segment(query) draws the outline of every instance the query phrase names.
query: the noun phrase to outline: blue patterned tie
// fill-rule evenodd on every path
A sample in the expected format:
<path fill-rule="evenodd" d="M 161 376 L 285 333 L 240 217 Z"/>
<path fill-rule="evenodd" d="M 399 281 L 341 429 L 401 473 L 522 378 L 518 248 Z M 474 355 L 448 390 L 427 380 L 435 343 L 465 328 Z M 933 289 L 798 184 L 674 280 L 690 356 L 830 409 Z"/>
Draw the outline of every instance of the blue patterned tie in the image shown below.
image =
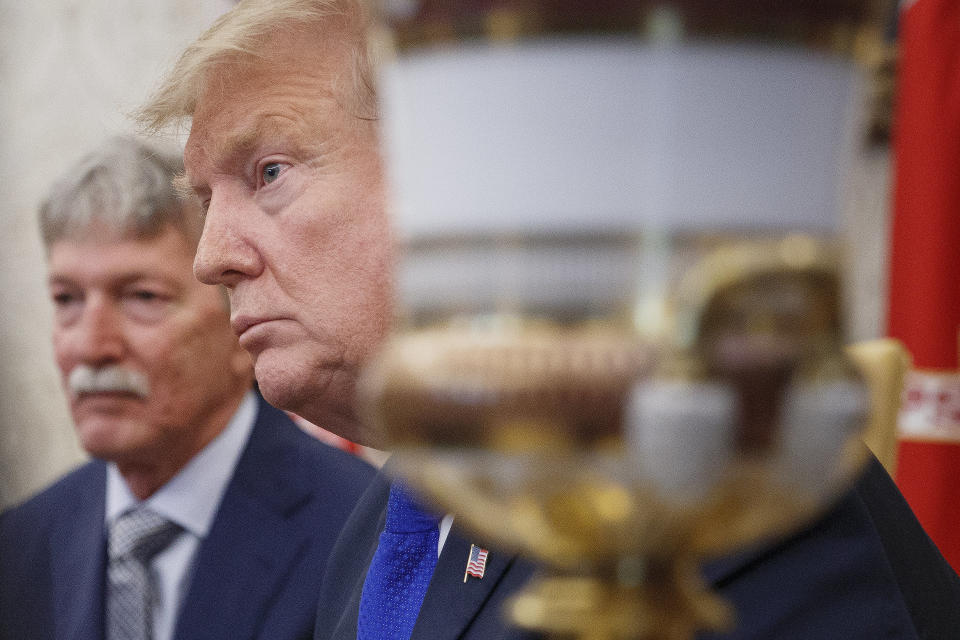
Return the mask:
<path fill-rule="evenodd" d="M 390 489 L 385 525 L 363 586 L 358 621 L 358 640 L 409 640 L 437 561 L 440 517 L 424 512 L 396 482 Z"/>

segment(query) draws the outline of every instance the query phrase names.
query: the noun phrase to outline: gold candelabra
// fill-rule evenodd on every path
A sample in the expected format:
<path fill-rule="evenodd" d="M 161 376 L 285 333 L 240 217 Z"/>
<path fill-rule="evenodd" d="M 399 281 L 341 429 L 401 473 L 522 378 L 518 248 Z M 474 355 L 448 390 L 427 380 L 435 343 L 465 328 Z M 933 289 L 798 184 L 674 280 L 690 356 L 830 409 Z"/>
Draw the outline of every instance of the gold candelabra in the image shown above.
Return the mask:
<path fill-rule="evenodd" d="M 776 175 L 725 193 L 742 208 L 758 207 L 756 217 L 671 188 L 688 179 L 686 165 L 716 151 L 714 169 L 746 182 L 771 166 L 792 181 L 798 171 L 824 176 L 823 189 L 836 187 L 830 171 L 816 173 L 791 144 L 719 134 L 716 145 L 683 139 L 682 104 L 657 116 L 678 131 L 667 136 L 682 162 L 639 147 L 665 133 L 647 124 L 639 137 L 630 96 L 664 93 L 652 80 L 714 67 L 716 57 L 758 65 L 788 49 L 806 52 L 770 73 L 816 68 L 837 88 L 848 75 L 832 59 L 850 59 L 870 38 L 874 4 L 861 0 L 833 3 L 774 3 L 762 13 L 746 2 L 608 2 L 603 9 L 563 0 L 385 2 L 373 40 L 380 50 L 387 156 L 394 183 L 394 206 L 405 251 L 398 277 L 400 316 L 396 332 L 361 381 L 361 407 L 391 443 L 400 475 L 483 539 L 538 560 L 545 571 L 513 599 L 507 613 L 514 624 L 562 638 L 589 640 L 688 640 L 699 630 L 724 630 L 735 624 L 735 612 L 705 585 L 699 572 L 704 560 L 789 531 L 816 516 L 847 485 L 864 456 L 858 437 L 871 405 L 863 378 L 844 351 L 838 252 L 822 211 L 790 205 Z M 607 125 L 616 120 L 660 182 L 607 182 L 634 157 Z M 606 61 L 650 70 L 616 83 L 605 78 Z M 740 172 L 727 163 L 759 150 L 783 150 Z M 743 108 L 727 105 L 715 125 L 736 121 Z M 774 133 L 785 127 L 770 110 L 761 112 Z M 763 193 L 770 186 L 769 202 L 759 205 L 742 193 Z M 674 97 L 687 101 L 693 98 L 679 83 Z M 705 153 L 682 156 L 683 149 L 700 145 Z M 571 77 L 587 85 L 562 92 Z M 761 49 L 737 49 L 743 43 L 761 43 Z M 833 147 L 817 157 L 833 161 Z"/>

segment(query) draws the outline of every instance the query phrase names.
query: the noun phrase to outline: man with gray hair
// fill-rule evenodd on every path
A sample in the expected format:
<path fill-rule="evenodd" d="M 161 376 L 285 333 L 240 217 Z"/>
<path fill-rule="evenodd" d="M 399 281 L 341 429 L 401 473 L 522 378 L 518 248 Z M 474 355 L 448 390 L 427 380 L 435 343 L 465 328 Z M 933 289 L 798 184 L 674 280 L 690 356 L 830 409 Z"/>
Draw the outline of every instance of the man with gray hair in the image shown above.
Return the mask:
<path fill-rule="evenodd" d="M 39 214 L 49 269 L 49 292 L 54 308 L 53 347 L 79 440 L 93 459 L 35 497 L 0 516 L 0 639 L 65 638 L 76 640 L 187 640 L 198 638 L 288 640 L 311 638 L 320 576 L 335 537 L 373 472 L 364 462 L 307 436 L 282 412 L 268 405 L 253 387 L 252 364 L 230 329 L 227 305 L 222 290 L 196 282 L 191 269 L 201 225 L 196 206 L 179 198 L 170 181 L 183 170 L 179 157 L 130 138 L 116 138 L 82 160 L 54 185 Z"/>

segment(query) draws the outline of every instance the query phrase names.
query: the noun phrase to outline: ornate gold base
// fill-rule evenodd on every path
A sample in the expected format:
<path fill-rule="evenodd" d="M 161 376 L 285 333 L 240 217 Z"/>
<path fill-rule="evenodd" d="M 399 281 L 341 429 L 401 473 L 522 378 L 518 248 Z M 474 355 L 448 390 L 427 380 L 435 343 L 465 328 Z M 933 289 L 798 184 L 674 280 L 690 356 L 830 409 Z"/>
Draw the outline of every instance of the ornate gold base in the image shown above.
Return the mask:
<path fill-rule="evenodd" d="M 733 627 L 733 613 L 729 605 L 709 591 L 701 579 L 693 562 L 670 559 L 649 567 L 643 584 L 633 586 L 619 585 L 591 577 L 546 577 L 536 579 L 509 603 L 508 615 L 518 627 L 544 632 L 558 640 L 691 640 L 697 631 L 722 631 Z"/>

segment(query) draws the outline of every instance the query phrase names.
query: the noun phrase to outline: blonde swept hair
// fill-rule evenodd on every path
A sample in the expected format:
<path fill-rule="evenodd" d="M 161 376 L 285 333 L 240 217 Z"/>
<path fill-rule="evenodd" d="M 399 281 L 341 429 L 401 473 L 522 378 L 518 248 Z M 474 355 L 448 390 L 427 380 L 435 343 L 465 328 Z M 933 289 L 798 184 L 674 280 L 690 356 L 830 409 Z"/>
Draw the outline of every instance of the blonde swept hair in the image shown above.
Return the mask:
<path fill-rule="evenodd" d="M 354 37 L 352 84 L 353 109 L 358 117 L 375 120 L 377 112 L 370 60 L 365 34 L 369 14 L 363 0 L 243 0 L 224 14 L 204 33 L 188 46 L 145 105 L 135 114 L 138 121 L 146 131 L 158 131 L 168 124 L 178 124 L 194 115 L 201 91 L 217 67 L 226 62 L 245 61 L 254 63 L 265 60 L 264 47 L 270 37 L 280 32 L 308 27 L 318 28 L 338 17 L 346 26 L 348 36 Z"/>

